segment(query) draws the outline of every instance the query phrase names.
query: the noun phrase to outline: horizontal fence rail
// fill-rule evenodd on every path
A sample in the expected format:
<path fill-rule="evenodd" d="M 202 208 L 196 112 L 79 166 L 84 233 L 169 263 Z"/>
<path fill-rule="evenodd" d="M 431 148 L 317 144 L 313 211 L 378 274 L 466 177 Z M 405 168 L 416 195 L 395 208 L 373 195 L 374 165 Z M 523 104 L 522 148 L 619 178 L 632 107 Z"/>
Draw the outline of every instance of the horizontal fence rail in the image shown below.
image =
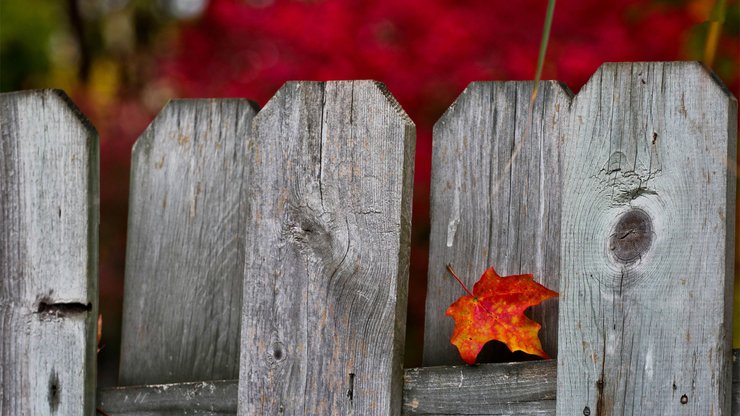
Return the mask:
<path fill-rule="evenodd" d="M 557 360 L 538 361 L 500 364 L 482 364 L 475 366 L 442 366 L 404 369 L 402 412 L 406 415 L 555 415 L 556 383 Z M 101 389 L 98 394 L 98 407 L 113 416 L 121 416 L 155 412 L 163 414 L 188 411 L 203 415 L 236 415 L 238 379 L 223 381 L 146 386 L 117 387 Z M 732 416 L 740 416 L 740 350 L 733 350 Z"/>

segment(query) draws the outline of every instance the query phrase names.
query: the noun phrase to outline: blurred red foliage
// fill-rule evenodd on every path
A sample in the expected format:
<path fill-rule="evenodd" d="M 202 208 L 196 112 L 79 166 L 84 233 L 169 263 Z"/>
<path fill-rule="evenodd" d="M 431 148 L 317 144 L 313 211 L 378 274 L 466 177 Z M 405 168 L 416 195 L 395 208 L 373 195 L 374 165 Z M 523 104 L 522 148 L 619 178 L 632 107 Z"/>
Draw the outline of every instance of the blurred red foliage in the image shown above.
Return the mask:
<path fill-rule="evenodd" d="M 533 77 L 545 8 L 545 0 L 521 0 L 517 2 L 438 0 L 347 1 L 343 0 L 299 1 L 231 0 L 213 0 L 203 17 L 185 27 L 170 54 L 162 60 L 161 74 L 174 82 L 185 95 L 248 96 L 263 104 L 284 81 L 292 79 L 347 79 L 370 78 L 384 81 L 421 127 L 428 127 L 466 84 L 473 80 L 500 79 L 529 79 Z M 606 61 L 673 60 L 686 58 L 689 29 L 706 19 L 679 2 L 622 0 L 608 2 L 561 0 L 557 5 L 545 76 L 557 78 L 576 88 L 583 84 L 599 65 Z"/>

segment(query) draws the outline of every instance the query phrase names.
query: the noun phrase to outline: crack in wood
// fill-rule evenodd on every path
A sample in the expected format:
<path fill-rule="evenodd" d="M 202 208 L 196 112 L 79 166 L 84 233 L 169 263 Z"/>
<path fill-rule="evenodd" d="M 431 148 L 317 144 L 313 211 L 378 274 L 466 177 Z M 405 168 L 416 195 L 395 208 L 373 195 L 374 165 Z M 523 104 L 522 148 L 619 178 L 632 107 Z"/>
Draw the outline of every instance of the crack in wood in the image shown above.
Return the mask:
<path fill-rule="evenodd" d="M 90 303 L 85 304 L 76 302 L 64 303 L 52 303 L 45 301 L 39 303 L 37 310 L 37 313 L 43 316 L 65 317 L 68 316 L 83 315 L 92 310 L 92 304 Z"/>

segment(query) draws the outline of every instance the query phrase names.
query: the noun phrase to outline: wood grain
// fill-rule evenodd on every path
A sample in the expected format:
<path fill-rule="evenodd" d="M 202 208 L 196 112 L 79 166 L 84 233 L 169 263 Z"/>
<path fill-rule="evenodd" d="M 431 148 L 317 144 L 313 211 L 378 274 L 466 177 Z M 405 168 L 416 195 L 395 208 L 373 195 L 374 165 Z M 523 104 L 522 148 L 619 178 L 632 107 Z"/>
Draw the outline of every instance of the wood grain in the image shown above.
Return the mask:
<path fill-rule="evenodd" d="M 431 197 L 431 228 L 424 350 L 424 366 L 462 363 L 458 352 L 449 341 L 455 322 L 445 314 L 447 307 L 465 293 L 446 271 L 446 264 L 451 263 L 470 289 L 488 267 L 492 266 L 502 275 L 533 273 L 537 281 L 554 290 L 558 289 L 560 238 L 560 148 L 562 124 L 570 102 L 570 93 L 557 82 L 544 82 L 532 112 L 531 127 L 526 127 L 533 82 L 477 82 L 471 84 L 434 126 Z M 540 335 L 545 351 L 553 357 L 557 355 L 557 299 L 552 299 L 531 310 L 529 315 L 543 326 Z M 480 357 L 480 363 L 497 359 L 489 355 Z"/>
<path fill-rule="evenodd" d="M 556 375 L 556 360 L 542 361 L 498 364 L 483 364 L 475 366 L 454 366 L 411 368 L 404 370 L 403 413 L 421 415 L 529 415 L 534 414 L 555 415 Z M 98 407 L 112 415 L 173 415 L 188 412 L 205 415 L 236 415 L 238 379 L 213 382 L 107 388 L 98 391 Z M 738 350 L 733 350 L 732 415 L 740 415 L 740 362 Z"/>
<path fill-rule="evenodd" d="M 256 113 L 255 105 L 247 100 L 236 99 L 175 100 L 167 105 L 138 140 L 133 149 L 122 332 L 121 361 L 119 383 L 125 385 L 212 380 L 238 378 L 239 336 L 244 248 L 246 208 L 240 191 L 249 179 L 245 174 L 247 159 L 246 145 L 252 118 Z"/>
<path fill-rule="evenodd" d="M 403 415 L 555 415 L 556 365 L 554 360 L 542 361 L 471 366 L 432 367 L 405 369 L 402 408 Z M 101 389 L 98 395 L 98 407 L 113 416 L 134 415 L 176 415 L 185 411 L 200 415 L 225 415 L 236 414 L 237 380 L 211 382 L 121 387 Z"/>
<path fill-rule="evenodd" d="M 119 387 L 100 389 L 97 398 L 97 408 L 112 416 L 153 416 L 198 415 L 202 416 L 235 415 L 237 407 L 238 380 L 222 380 L 220 381 L 211 381 Z"/>
<path fill-rule="evenodd" d="M 552 360 L 498 364 L 482 364 L 475 366 L 447 366 L 406 369 L 404 377 L 404 390 L 403 413 L 411 415 L 440 415 L 444 414 L 465 415 L 483 415 L 542 414 L 555 415 L 556 373 L 556 362 Z"/>
<path fill-rule="evenodd" d="M 282 87 L 255 119 L 249 153 L 252 157 L 246 199 L 250 203 L 246 252 L 239 403 L 239 414 L 327 414 L 390 415 L 400 412 L 408 269 L 409 241 L 415 133 L 415 127 L 383 85 L 369 81 L 289 83 Z"/>
<path fill-rule="evenodd" d="M 735 177 L 728 172 L 735 162 L 737 102 L 699 63 L 634 63 L 606 64 L 600 68 L 573 101 L 564 153 L 560 316 L 557 414 L 658 414 L 725 415 L 730 413 L 731 328 L 735 202 Z"/>
<path fill-rule="evenodd" d="M 4 415 L 92 415 L 94 409 L 97 300 L 98 166 L 99 152 L 97 134 L 94 129 L 64 93 L 55 89 L 0 94 L 0 412 Z"/>

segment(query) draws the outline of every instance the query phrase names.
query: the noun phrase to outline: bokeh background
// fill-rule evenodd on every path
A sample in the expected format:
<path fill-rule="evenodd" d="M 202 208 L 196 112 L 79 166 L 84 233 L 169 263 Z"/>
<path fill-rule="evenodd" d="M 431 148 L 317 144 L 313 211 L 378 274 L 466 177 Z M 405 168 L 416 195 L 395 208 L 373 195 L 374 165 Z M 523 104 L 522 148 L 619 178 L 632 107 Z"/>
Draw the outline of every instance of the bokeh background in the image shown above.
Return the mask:
<path fill-rule="evenodd" d="M 129 168 L 132 143 L 169 99 L 181 97 L 247 97 L 263 105 L 286 80 L 376 79 L 385 83 L 418 126 L 406 366 L 420 366 L 428 247 L 431 132 L 433 124 L 471 80 L 533 80 L 547 0 L 115 0 L 0 0 L 0 91 L 53 87 L 65 89 L 98 129 L 101 141 L 100 310 L 103 316 L 103 348 L 99 354 L 99 377 L 101 385 L 113 385 L 117 379 L 126 233 Z M 607 61 L 701 60 L 715 0 L 559 0 L 557 4 L 543 78 L 563 81 L 576 93 L 598 66 Z M 728 2 L 713 69 L 736 95 L 740 96 L 740 8 L 737 0 Z M 735 345 L 740 344 L 740 307 L 735 307 Z"/>

